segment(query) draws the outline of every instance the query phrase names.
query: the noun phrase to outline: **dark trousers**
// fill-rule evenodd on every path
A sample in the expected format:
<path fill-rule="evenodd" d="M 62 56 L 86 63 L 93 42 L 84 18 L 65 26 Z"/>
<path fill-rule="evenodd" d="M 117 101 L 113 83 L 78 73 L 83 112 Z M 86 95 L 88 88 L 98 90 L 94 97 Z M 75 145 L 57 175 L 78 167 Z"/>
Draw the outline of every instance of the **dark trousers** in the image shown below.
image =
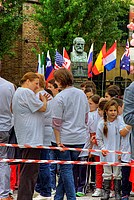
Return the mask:
<path fill-rule="evenodd" d="M 40 165 L 38 177 L 37 182 L 35 187 L 35 191 L 39 193 L 41 194 L 39 195 L 46 197 L 50 197 L 51 195 L 51 181 L 50 168 L 50 164 L 42 163 Z M 41 152 L 41 158 L 39 159 L 44 160 L 50 160 L 50 158 L 49 154 L 50 150 L 48 149 L 42 149 Z"/>
<path fill-rule="evenodd" d="M 33 195 L 34 191 L 34 188 L 37 180 L 39 167 L 39 164 L 33 163 L 31 164 L 27 163 L 23 163 L 21 164 L 20 177 L 20 181 L 19 185 L 18 194 L 17 200 L 32 200 Z M 40 159 L 40 149 L 35 149 L 29 148 L 31 149 L 23 149 L 22 152 L 22 159 L 33 159 L 37 160 Z"/>
<path fill-rule="evenodd" d="M 123 166 L 122 169 L 122 197 L 128 195 L 129 197 L 132 187 L 132 185 L 130 181 L 129 180 L 130 173 L 131 167 L 127 166 Z"/>

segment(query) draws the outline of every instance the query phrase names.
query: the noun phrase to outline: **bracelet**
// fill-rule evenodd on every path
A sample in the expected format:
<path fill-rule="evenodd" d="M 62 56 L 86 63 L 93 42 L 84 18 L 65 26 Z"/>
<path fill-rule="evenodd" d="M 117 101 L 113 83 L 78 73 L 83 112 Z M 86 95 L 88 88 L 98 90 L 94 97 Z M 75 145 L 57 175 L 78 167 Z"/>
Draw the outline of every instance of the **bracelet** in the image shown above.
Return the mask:
<path fill-rule="evenodd" d="M 125 126 L 125 130 L 129 132 L 130 130 L 126 127 Z"/>

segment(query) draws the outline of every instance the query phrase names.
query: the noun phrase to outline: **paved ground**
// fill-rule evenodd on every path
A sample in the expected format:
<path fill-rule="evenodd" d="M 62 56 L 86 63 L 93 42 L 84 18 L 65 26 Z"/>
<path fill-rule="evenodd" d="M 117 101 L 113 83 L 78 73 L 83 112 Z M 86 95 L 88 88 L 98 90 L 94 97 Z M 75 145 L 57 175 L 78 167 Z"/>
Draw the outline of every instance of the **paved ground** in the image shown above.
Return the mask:
<path fill-rule="evenodd" d="M 93 197 L 92 198 L 91 193 L 88 193 L 86 196 L 82 197 L 77 197 L 77 200 L 100 200 L 100 198 L 98 197 Z M 17 200 L 17 192 L 16 190 L 14 197 L 16 198 L 13 200 Z M 128 199 L 130 200 L 134 200 L 134 196 L 132 196 Z M 115 198 L 110 198 L 111 200 L 115 200 Z M 54 200 L 53 196 L 52 199 L 53 200 Z M 66 200 L 66 198 L 64 199 Z"/>

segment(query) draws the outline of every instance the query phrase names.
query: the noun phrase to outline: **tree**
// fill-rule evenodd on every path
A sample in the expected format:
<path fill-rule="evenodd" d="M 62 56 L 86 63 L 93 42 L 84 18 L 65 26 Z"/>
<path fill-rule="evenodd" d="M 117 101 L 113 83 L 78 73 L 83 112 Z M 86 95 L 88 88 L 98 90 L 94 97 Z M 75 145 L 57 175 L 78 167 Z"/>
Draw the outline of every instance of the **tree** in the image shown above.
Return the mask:
<path fill-rule="evenodd" d="M 17 36 L 18 36 L 18 31 L 22 24 L 23 20 L 22 9 L 22 5 L 24 1 L 22 0 L 2 0 L 4 1 L 0 2 L 0 60 L 6 54 L 10 54 L 12 53 L 11 49 L 13 46 Z"/>
<path fill-rule="evenodd" d="M 121 29 L 122 26 L 127 25 L 128 14 L 129 12 L 129 7 L 131 0 L 87 0 L 43 0 L 39 0 L 40 5 L 36 5 L 36 12 L 33 16 L 34 18 L 40 26 L 39 29 L 42 35 L 45 44 L 41 47 L 47 51 L 47 49 L 52 50 L 58 49 L 61 51 L 62 47 L 66 47 L 69 52 L 72 50 L 72 42 L 75 37 L 80 36 L 84 38 L 86 42 L 87 46 L 87 51 L 93 41 L 95 44 L 95 51 L 99 52 L 104 42 L 107 42 L 108 49 L 114 42 L 114 40 L 118 40 L 120 42 L 124 34 L 127 34 L 127 32 L 124 33 Z"/>

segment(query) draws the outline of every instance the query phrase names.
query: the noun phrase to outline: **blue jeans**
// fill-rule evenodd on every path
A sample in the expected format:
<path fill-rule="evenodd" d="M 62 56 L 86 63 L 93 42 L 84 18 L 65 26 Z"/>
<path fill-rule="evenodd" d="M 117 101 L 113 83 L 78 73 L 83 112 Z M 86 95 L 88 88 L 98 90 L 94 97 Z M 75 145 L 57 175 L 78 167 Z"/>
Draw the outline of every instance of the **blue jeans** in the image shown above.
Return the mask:
<path fill-rule="evenodd" d="M 0 165 L 0 199 L 3 198 L 7 198 L 9 194 L 10 186 L 10 170 L 9 166 L 7 162 L 1 162 Z M 9 133 L 11 132 L 7 131 L 0 131 L 0 143 L 8 143 L 9 139 Z M 5 159 L 7 159 L 7 152 L 8 148 L 6 147 L 2 147 L 1 145 L 0 150 L 0 158 Z"/>
<path fill-rule="evenodd" d="M 60 175 L 58 185 L 56 189 L 56 194 L 54 198 L 54 200 L 63 200 L 64 198 L 64 193 L 66 193 L 67 199 L 68 200 L 76 200 L 75 187 L 73 173 L 73 165 L 69 164 L 61 164 L 60 167 Z M 55 150 L 56 154 L 59 160 L 73 161 L 77 160 L 78 157 L 80 152 L 74 151 L 66 151 L 62 152 L 58 150 Z M 74 148 L 81 148 L 84 146 L 82 145 L 67 145 L 63 144 L 67 147 Z M 52 143 L 53 146 L 58 146 L 54 143 Z"/>
<path fill-rule="evenodd" d="M 50 197 L 51 195 L 51 181 L 50 168 L 50 164 L 41 163 L 40 165 L 38 177 L 37 182 L 35 188 L 35 190 L 39 193 L 41 194 L 39 195 L 46 197 Z M 49 154 L 49 150 L 47 149 L 42 149 L 41 152 L 41 160 L 48 160 L 50 159 Z"/>
<path fill-rule="evenodd" d="M 51 180 L 51 188 L 54 190 L 56 190 L 56 176 L 59 166 L 58 168 L 58 164 L 50 164 L 50 168 Z M 50 150 L 50 160 L 57 160 L 57 156 L 55 151 L 54 150 Z"/>

